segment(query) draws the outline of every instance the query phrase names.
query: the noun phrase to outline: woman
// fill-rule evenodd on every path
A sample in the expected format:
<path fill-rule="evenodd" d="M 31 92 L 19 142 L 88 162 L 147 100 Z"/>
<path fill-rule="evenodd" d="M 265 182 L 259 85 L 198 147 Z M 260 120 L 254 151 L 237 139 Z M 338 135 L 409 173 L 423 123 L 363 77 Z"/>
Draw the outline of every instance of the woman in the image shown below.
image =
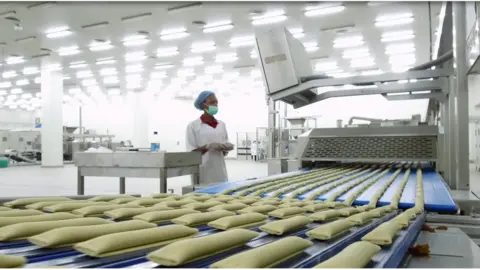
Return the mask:
<path fill-rule="evenodd" d="M 206 184 L 226 182 L 228 178 L 224 156 L 228 154 L 229 151 L 233 150 L 233 144 L 228 142 L 228 136 L 225 124 L 221 121 L 216 119 L 214 116 L 218 111 L 218 101 L 214 93 L 210 91 L 204 91 L 199 94 L 193 106 L 204 113 L 199 118 L 193 121 L 187 126 L 186 139 L 187 151 L 198 151 L 202 153 L 202 163 L 200 166 L 200 184 Z"/>

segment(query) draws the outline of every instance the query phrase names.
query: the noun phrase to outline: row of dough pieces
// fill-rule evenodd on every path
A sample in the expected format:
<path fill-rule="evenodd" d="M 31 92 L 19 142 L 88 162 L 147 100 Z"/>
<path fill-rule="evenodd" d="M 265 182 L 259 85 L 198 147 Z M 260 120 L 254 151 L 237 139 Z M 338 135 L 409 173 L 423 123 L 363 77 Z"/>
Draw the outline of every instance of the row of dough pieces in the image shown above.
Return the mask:
<path fill-rule="evenodd" d="M 81 218 L 81 219 L 45 222 L 30 222 L 3 227 L 1 230 L 13 240 L 18 240 L 30 236 L 29 241 L 43 247 L 59 247 L 71 245 L 83 240 L 97 236 L 101 236 L 97 241 L 91 240 L 75 245 L 77 249 L 91 256 L 97 257 L 114 255 L 118 252 L 126 252 L 131 251 L 139 245 L 141 249 L 167 241 L 161 233 L 152 231 L 168 227 L 152 228 L 156 225 L 136 221 L 108 224 L 107 220 L 96 218 Z M 258 213 L 245 214 L 234 216 L 234 213 L 220 210 L 209 213 L 201 213 L 197 215 L 185 215 L 176 220 L 181 223 L 182 219 L 186 224 L 195 225 L 215 220 L 207 224 L 214 228 L 226 230 L 233 228 L 249 227 L 263 223 L 267 217 Z M 336 223 L 328 224 L 308 232 L 313 238 L 325 240 L 330 239 L 339 233 L 339 228 L 343 231 L 353 227 L 346 224 L 362 224 L 388 210 L 387 206 L 352 216 L 346 220 L 340 220 Z M 268 233 L 280 235 L 310 223 L 312 219 L 302 216 L 296 216 L 286 220 L 271 222 L 259 228 Z M 147 235 L 156 235 L 161 239 L 148 237 L 149 243 L 142 244 L 125 240 L 130 238 L 139 239 L 143 238 L 132 234 L 143 232 Z M 318 213 L 321 220 L 328 220 L 340 216 L 343 210 L 331 210 Z M 129 246 L 119 251 L 118 241 L 122 239 L 127 242 Z M 140 230 L 135 232 L 124 233 L 120 235 L 105 235 L 105 234 L 125 231 Z M 168 232 L 169 237 L 175 237 L 178 235 Z M 67 212 L 48 215 L 67 215 Z M 143 228 L 147 224 L 151 227 L 151 229 Z M 110 236 L 111 240 L 103 239 Z M 81 247 L 90 244 L 90 247 Z M 90 227 L 85 227 L 77 227 L 82 225 Z M 114 244 L 108 245 L 113 240 Z M 111 252 L 112 248 L 117 250 Z"/>
<path fill-rule="evenodd" d="M 152 224 L 136 220 L 110 224 L 105 220 L 94 218 L 84 218 L 66 226 L 75 226 L 49 230 L 29 238 L 31 242 L 41 246 L 49 246 L 53 245 L 57 247 L 73 246 L 76 250 L 93 257 L 103 257 L 121 254 L 147 248 L 165 246 L 147 255 L 148 259 L 156 263 L 166 266 L 178 266 L 244 245 L 258 236 L 259 233 L 240 228 L 251 226 L 259 220 L 266 219 L 263 215 L 256 213 L 234 216 L 227 216 L 209 223 L 213 227 L 222 227 L 228 231 L 186 240 L 198 233 L 198 229 L 179 225 L 170 225 L 158 227 Z M 299 237 L 287 237 L 282 239 L 248 251 L 237 254 L 215 263 L 210 267 L 217 268 L 262 268 L 271 267 L 294 255 L 302 252 L 309 247 L 313 245 L 312 241 L 306 240 Z M 388 223 L 384 223 L 361 239 L 372 244 L 361 243 L 361 247 L 367 245 L 368 250 L 377 245 L 390 245 L 394 236 L 402 227 L 407 227 L 409 220 L 415 217 L 415 212 L 411 208 Z M 378 212 L 372 210 L 357 215 L 355 219 L 343 219 L 322 225 L 308 231 L 306 235 L 313 239 L 324 240 L 335 238 L 356 225 L 364 224 L 374 217 L 378 217 Z M 281 234 L 294 230 L 311 222 L 306 216 L 296 216 L 291 218 L 268 223 L 259 228 L 267 233 Z M 324 263 L 329 263 L 327 268 L 332 267 L 332 260 L 339 260 L 341 266 L 339 267 L 362 267 L 366 265 L 358 266 L 358 263 L 364 261 L 363 257 L 364 251 L 358 253 L 359 260 L 340 260 L 337 259 L 350 249 L 346 250 Z M 13 267 L 13 261 L 25 263 L 25 259 L 14 257 L 4 256 L 0 261 L 9 261 L 10 265 L 0 265 L 2 267 Z M 37 223 L 31 228 L 39 228 Z M 244 224 L 244 226 L 234 226 L 239 224 Z M 324 268 L 321 263 L 318 267 Z"/>

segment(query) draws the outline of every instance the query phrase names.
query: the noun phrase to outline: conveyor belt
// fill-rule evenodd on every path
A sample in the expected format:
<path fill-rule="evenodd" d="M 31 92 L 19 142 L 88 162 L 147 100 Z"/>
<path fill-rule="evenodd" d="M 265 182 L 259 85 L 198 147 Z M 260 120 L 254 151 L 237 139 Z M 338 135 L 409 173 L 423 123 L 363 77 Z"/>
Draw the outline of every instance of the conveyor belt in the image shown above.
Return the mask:
<path fill-rule="evenodd" d="M 422 170 L 423 174 L 425 209 L 432 212 L 455 212 L 457 208 L 447 186 L 439 174 L 434 171 L 429 165 L 423 165 Z M 416 173 L 413 169 L 409 176 L 408 182 L 403 192 L 399 206 L 402 210 L 413 207 L 415 202 L 415 193 Z M 392 170 L 361 194 L 355 201 L 353 205 L 364 205 L 369 203 L 373 195 L 393 174 L 395 170 Z M 404 175 L 405 168 L 386 191 L 376 206 L 383 206 L 389 204 L 394 193 L 397 187 Z M 219 193 L 233 187 L 237 187 L 253 182 L 247 181 L 240 181 L 238 182 L 228 183 L 197 191 L 195 192 L 212 194 Z M 332 186 L 348 177 L 347 175 L 340 179 L 298 196 L 298 199 L 304 199 L 316 191 L 327 186 Z M 348 186 L 349 182 L 338 186 L 317 198 L 317 200 L 325 200 L 332 194 L 343 187 Z M 341 202 L 347 197 L 361 187 L 361 184 L 336 199 Z M 275 176 L 254 180 L 257 183 L 270 179 L 284 177 L 290 174 L 280 174 Z M 287 197 L 293 192 L 290 192 L 279 197 Z M 300 172 L 293 172 L 292 175 L 298 174 Z"/>
<path fill-rule="evenodd" d="M 346 247 L 357 241 L 381 224 L 394 218 L 400 211 L 394 211 L 364 224 L 350 229 L 328 241 L 321 241 L 308 238 L 306 233 L 316 227 L 323 224 L 319 222 L 311 223 L 297 230 L 280 236 L 270 235 L 260 231 L 258 225 L 249 229 L 260 233 L 260 235 L 246 244 L 237 248 L 182 265 L 181 268 L 207 268 L 212 264 L 235 254 L 268 244 L 288 236 L 297 236 L 311 241 L 313 245 L 302 252 L 275 266 L 275 268 L 310 268 L 334 256 Z M 26 257 L 28 261 L 26 267 L 32 268 L 56 266 L 71 268 L 165 268 L 148 260 L 146 255 L 159 247 L 145 249 L 120 255 L 98 258 L 89 257 L 69 247 L 58 248 L 54 249 L 41 248 L 26 241 L 18 241 L 14 242 L 0 242 L 0 254 L 18 255 Z M 411 220 L 408 228 L 399 232 L 391 246 L 384 248 L 372 259 L 370 267 L 393 268 L 397 267 L 404 256 L 407 248 L 414 242 L 425 220 L 425 214 L 420 214 L 416 219 Z M 440 178 L 434 171 L 427 167 L 423 169 L 425 197 L 425 207 L 433 209 L 453 209 L 449 203 L 450 194 Z M 382 177 L 377 179 L 373 177 L 352 188 L 337 198 L 337 201 L 343 201 L 364 185 L 373 184 L 354 200 L 356 205 L 363 205 L 369 203 L 371 196 L 391 177 L 398 167 L 394 166 Z M 361 170 L 351 175 L 346 169 L 344 176 L 299 196 L 300 198 L 304 198 L 319 188 L 332 185 L 346 179 L 351 179 L 347 182 L 336 186 L 316 199 L 325 200 L 343 188 L 357 182 L 357 178 L 346 178 L 353 175 L 358 177 L 368 175 L 372 170 L 362 174 Z M 400 201 L 400 207 L 411 207 L 415 201 L 415 191 L 417 180 L 415 170 L 412 170 Z M 260 183 L 264 181 L 279 178 L 279 175 L 271 177 L 249 181 L 230 183 L 196 192 L 203 193 L 216 193 L 235 187 L 239 187 L 245 184 Z M 379 202 L 380 206 L 386 204 L 393 195 L 404 175 L 402 171 L 386 190 Z M 193 237 L 202 237 L 221 232 L 206 225 L 198 226 L 199 232 Z M 300 182 L 311 183 L 311 176 L 296 178 Z M 292 176 L 299 176 L 302 172 L 281 174 L 281 177 Z M 327 169 L 314 175 L 328 175 Z M 387 167 L 378 168 L 378 172 L 374 176 L 382 172 Z M 426 192 L 436 192 L 436 196 L 429 196 Z M 275 218 L 269 218 L 267 222 L 275 221 Z M 285 198 L 292 192 L 280 196 Z M 437 196 L 445 196 L 440 201 Z M 158 226 L 168 225 L 170 223 L 164 223 Z M 285 182 L 287 186 L 293 183 Z"/>

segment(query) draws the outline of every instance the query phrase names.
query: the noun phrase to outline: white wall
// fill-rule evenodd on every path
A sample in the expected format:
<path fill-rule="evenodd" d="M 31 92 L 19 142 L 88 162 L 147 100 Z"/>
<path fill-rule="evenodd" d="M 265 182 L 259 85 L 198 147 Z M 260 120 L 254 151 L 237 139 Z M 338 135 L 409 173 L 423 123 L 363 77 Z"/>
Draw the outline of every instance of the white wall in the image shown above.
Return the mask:
<path fill-rule="evenodd" d="M 388 101 L 380 96 L 363 96 L 355 97 L 330 99 L 296 110 L 290 109 L 289 116 L 298 115 L 323 115 L 317 120 L 318 127 L 336 127 L 336 119 L 343 119 L 345 123 L 352 116 L 361 116 L 387 119 L 402 118 L 410 118 L 412 114 L 421 114 L 424 118 L 427 104 L 427 100 L 401 101 Z M 162 148 L 168 151 L 183 151 L 185 147 L 185 129 L 189 122 L 200 116 L 200 112 L 195 109 L 192 101 L 176 100 L 166 96 L 159 96 L 156 100 L 152 100 L 151 104 L 145 104 L 149 107 L 149 134 L 153 134 L 153 131 L 158 131 L 162 142 Z M 263 93 L 249 96 L 239 95 L 226 97 L 219 95 L 219 109 L 218 118 L 226 123 L 230 140 L 236 144 L 236 132 L 254 132 L 257 127 L 267 127 L 268 121 L 268 108 Z M 83 112 L 83 123 L 86 128 L 95 130 L 99 133 L 107 133 L 116 135 L 115 141 L 131 140 L 133 136 L 133 114 L 131 104 L 127 96 L 124 101 L 98 107 L 84 107 Z M 78 108 L 65 107 L 64 111 L 66 124 L 73 125 L 78 125 Z M 230 156 L 236 156 L 236 152 L 232 152 Z"/>
<path fill-rule="evenodd" d="M 0 109 L 0 130 L 5 130 L 21 128 L 33 128 L 35 124 L 35 113 L 30 111 L 18 110 Z"/>

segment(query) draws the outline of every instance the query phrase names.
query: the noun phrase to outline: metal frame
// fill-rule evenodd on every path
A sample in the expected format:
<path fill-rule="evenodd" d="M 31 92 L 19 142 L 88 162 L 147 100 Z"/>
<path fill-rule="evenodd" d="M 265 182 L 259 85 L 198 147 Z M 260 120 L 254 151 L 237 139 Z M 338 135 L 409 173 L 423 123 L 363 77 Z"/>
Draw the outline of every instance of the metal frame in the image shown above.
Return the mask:
<path fill-rule="evenodd" d="M 438 46 L 433 54 L 439 57 L 447 54 L 453 50 L 453 60 L 437 64 L 436 69 L 432 70 L 426 65 L 422 65 L 423 70 L 413 70 L 402 73 L 392 73 L 373 76 L 361 76 L 346 78 L 332 78 L 316 75 L 311 76 L 297 72 L 298 62 L 292 64 L 291 60 L 297 57 L 302 58 L 304 54 L 299 52 L 294 40 L 277 47 L 272 45 L 283 41 L 275 38 L 289 35 L 280 33 L 279 29 L 267 30 L 269 34 L 276 33 L 271 40 L 261 33 L 256 33 L 257 39 L 257 47 L 262 63 L 262 69 L 267 87 L 267 94 L 270 113 L 275 110 L 275 103 L 281 101 L 290 104 L 296 109 L 328 98 L 367 95 L 382 95 L 388 100 L 429 99 L 429 104 L 427 110 L 427 122 L 431 125 L 436 125 L 440 122 L 441 162 L 444 176 L 452 189 L 469 190 L 469 172 L 468 94 L 467 73 L 470 66 L 467 67 L 466 51 L 470 51 L 472 46 L 471 42 L 467 44 L 466 25 L 466 4 L 461 2 L 442 2 L 441 30 Z M 269 114 L 270 145 L 275 145 L 273 130 L 278 127 L 274 117 Z M 348 89 L 335 90 L 318 93 L 317 88 L 354 85 Z M 290 61 L 281 61 L 280 56 L 288 55 Z M 268 156 L 270 159 L 277 158 L 271 149 Z M 291 76 L 296 76 L 298 84 L 292 84 Z M 276 61 L 266 61 L 266 58 L 275 57 Z M 275 89 L 270 89 L 269 81 L 275 85 Z M 278 89 L 281 82 L 286 86 L 282 89 Z M 390 82 L 405 81 L 405 84 L 391 83 Z M 281 79 L 285 72 L 288 79 Z M 279 71 L 280 75 L 274 74 L 275 70 Z M 403 92 L 406 94 L 397 95 Z M 441 115 L 440 121 L 437 118 Z"/>
<path fill-rule="evenodd" d="M 167 178 L 192 174 L 192 185 L 198 185 L 200 182 L 199 176 L 201 160 L 202 160 L 201 153 L 197 152 L 165 153 L 167 152 L 152 153 L 150 152 L 124 152 L 102 153 L 92 153 L 85 152 L 76 154 L 75 161 L 77 168 L 77 195 L 83 195 L 84 193 L 86 176 L 103 177 L 119 177 L 119 194 L 125 194 L 125 182 L 127 177 L 142 178 L 156 178 L 160 180 L 160 193 L 167 193 Z"/>

